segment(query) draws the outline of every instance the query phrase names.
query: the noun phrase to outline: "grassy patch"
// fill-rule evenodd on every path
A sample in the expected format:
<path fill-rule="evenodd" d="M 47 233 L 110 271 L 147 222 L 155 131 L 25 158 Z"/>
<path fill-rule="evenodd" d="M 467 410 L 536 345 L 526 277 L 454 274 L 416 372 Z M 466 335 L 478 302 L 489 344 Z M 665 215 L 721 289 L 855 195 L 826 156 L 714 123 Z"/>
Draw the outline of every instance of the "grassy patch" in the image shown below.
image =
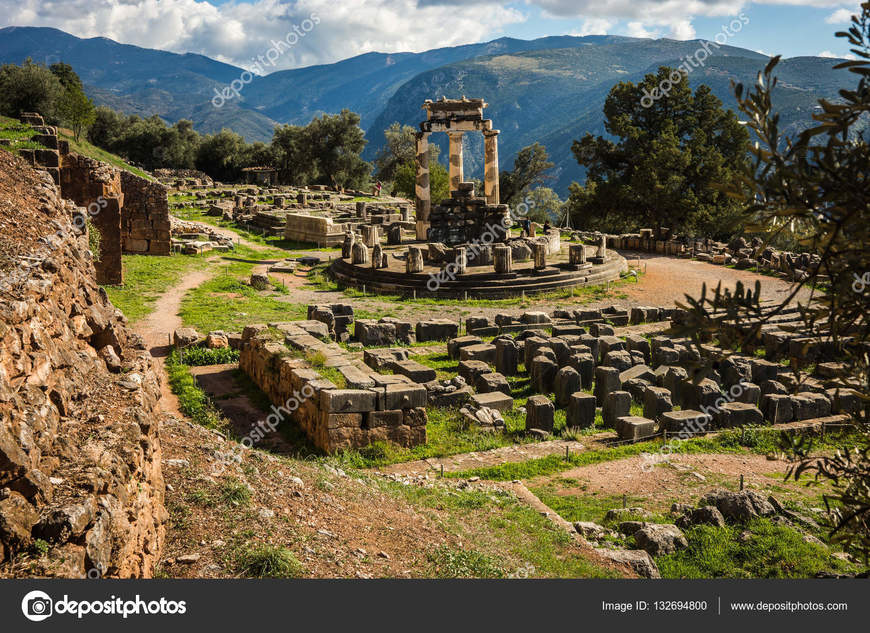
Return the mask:
<path fill-rule="evenodd" d="M 547 518 L 505 491 L 473 489 L 461 490 L 438 486 L 425 487 L 405 486 L 395 482 L 380 480 L 379 485 L 394 495 L 403 497 L 422 512 L 435 514 L 439 523 L 467 544 L 460 547 L 441 546 L 427 553 L 432 575 L 443 577 L 556 577 L 565 578 L 610 577 L 612 572 L 598 567 L 583 557 L 568 534 L 554 526 Z"/>
<path fill-rule="evenodd" d="M 135 322 L 150 314 L 157 299 L 169 288 L 177 284 L 184 275 L 193 270 L 204 269 L 209 265 L 202 256 L 180 256 L 159 257 L 143 255 L 124 255 L 122 259 L 124 268 L 124 284 L 119 286 L 106 286 L 106 290 L 112 303 L 123 312 L 131 322 Z"/>
<path fill-rule="evenodd" d="M 190 292 L 181 303 L 180 314 L 186 326 L 194 327 L 201 332 L 207 332 L 215 330 L 237 331 L 246 325 L 265 322 L 286 321 L 305 319 L 307 315 L 307 309 L 305 305 L 279 301 L 274 296 L 282 294 L 270 290 L 271 294 L 264 294 L 236 278 L 232 266 L 229 274 L 218 275 Z"/>
<path fill-rule="evenodd" d="M 69 142 L 70 151 L 78 153 L 110 164 L 118 168 L 150 181 L 154 181 L 154 178 L 144 171 L 131 165 L 118 156 L 93 145 L 82 138 L 77 142 L 72 134 L 67 134 L 63 129 L 58 129 L 58 134 L 60 138 Z"/>
<path fill-rule="evenodd" d="M 192 347 L 182 351 L 180 361 L 189 366 L 204 366 L 230 364 L 237 363 L 240 356 L 240 351 L 229 348 L 221 348 L 213 349 L 202 347 Z"/>
<path fill-rule="evenodd" d="M 235 553 L 233 564 L 235 572 L 242 576 L 252 578 L 298 578 L 303 574 L 304 568 L 292 551 L 284 547 L 268 544 L 259 544 L 240 547 Z"/>
<path fill-rule="evenodd" d="M 656 562 L 664 578 L 807 578 L 826 571 L 850 571 L 852 566 L 831 556 L 830 552 L 825 546 L 804 540 L 803 535 L 789 527 L 775 524 L 767 519 L 759 518 L 751 521 L 744 526 L 732 525 L 721 527 L 702 525 L 692 527 L 685 531 L 689 547 L 666 556 L 657 557 Z"/>
<path fill-rule="evenodd" d="M 166 360 L 166 369 L 172 391 L 178 398 L 180 411 L 203 426 L 225 432 L 228 426 L 205 392 L 200 388 L 195 379 L 190 373 L 188 366 L 180 362 L 177 352 L 173 351 Z"/>

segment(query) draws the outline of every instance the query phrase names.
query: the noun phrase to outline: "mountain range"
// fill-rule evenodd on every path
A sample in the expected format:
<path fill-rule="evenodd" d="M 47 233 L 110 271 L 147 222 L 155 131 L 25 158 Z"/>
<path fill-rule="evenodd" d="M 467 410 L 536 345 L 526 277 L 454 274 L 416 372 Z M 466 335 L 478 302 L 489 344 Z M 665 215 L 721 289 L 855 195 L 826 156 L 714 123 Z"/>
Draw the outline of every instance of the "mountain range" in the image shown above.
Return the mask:
<path fill-rule="evenodd" d="M 383 130 L 395 121 L 416 126 L 423 117 L 423 100 L 464 96 L 485 98 L 489 105 L 486 113 L 500 131 L 501 168 L 509 168 L 518 149 L 537 141 L 546 146 L 555 165 L 553 187 L 564 196 L 569 183 L 583 176 L 570 151 L 572 142 L 586 133 L 604 134 L 602 105 L 610 88 L 619 81 L 638 81 L 661 65 L 675 66 L 704 46 L 713 54 L 689 75 L 691 85 L 708 84 L 727 107 L 735 107 L 731 82 L 752 83 L 769 58 L 755 51 L 696 40 L 647 39 L 605 35 L 546 37 L 528 41 L 510 38 L 416 53 L 368 53 L 331 64 L 274 72 L 243 84 L 237 99 L 213 99 L 246 71 L 238 67 L 195 54 L 179 54 L 118 43 L 106 38 L 81 39 L 56 29 L 31 27 L 0 28 L 0 63 L 20 63 L 27 58 L 46 64 L 62 61 L 71 64 L 83 81 L 87 94 L 97 103 L 130 114 L 159 115 L 169 122 L 190 118 L 199 132 L 212 133 L 227 127 L 249 140 L 269 140 L 277 123 L 305 124 L 317 115 L 347 108 L 360 114 L 369 143 L 363 157 L 372 160 L 383 143 Z M 784 60 L 777 69 L 780 81 L 775 93 L 783 130 L 794 133 L 809 125 L 818 98 L 837 99 L 837 90 L 852 83 L 845 70 L 833 70 L 836 60 L 816 57 L 799 57 Z M 482 176 L 482 138 L 467 134 L 466 171 L 471 176 Z M 446 139 L 432 138 L 446 149 Z"/>

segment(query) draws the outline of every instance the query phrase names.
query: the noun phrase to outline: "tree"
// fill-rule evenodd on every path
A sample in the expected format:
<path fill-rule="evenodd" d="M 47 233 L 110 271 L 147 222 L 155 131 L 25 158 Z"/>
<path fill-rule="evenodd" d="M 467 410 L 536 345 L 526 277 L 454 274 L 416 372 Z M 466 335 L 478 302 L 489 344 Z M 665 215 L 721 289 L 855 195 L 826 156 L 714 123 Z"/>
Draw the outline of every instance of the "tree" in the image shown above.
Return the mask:
<path fill-rule="evenodd" d="M 519 204 L 531 188 L 543 185 L 550 177 L 545 173 L 554 167 L 554 163 L 549 162 L 546 148 L 537 142 L 532 145 L 525 147 L 519 151 L 515 160 L 513 171 L 501 171 L 499 185 L 501 202 L 513 206 Z"/>
<path fill-rule="evenodd" d="M 310 145 L 311 158 L 316 162 L 318 174 L 317 178 L 323 183 L 336 187 L 363 188 L 369 179 L 372 166 L 359 157 L 367 142 L 363 131 L 359 126 L 361 116 L 344 108 L 339 114 L 333 115 L 326 114 L 312 120 L 306 128 L 304 138 Z"/>
<path fill-rule="evenodd" d="M 313 157 L 305 127 L 292 125 L 280 125 L 275 128 L 271 144 L 273 159 L 273 165 L 278 171 L 278 176 L 281 182 L 299 186 L 305 185 L 317 178 L 318 170 Z"/>
<path fill-rule="evenodd" d="M 416 159 L 416 136 L 417 130 L 413 127 L 395 122 L 383 132 L 387 143 L 380 150 L 374 162 L 377 179 L 386 182 L 393 182 L 400 167 Z M 440 147 L 433 143 L 429 143 L 429 160 L 431 164 L 437 161 L 440 153 Z"/>
<path fill-rule="evenodd" d="M 65 88 L 75 88 L 82 91 L 85 90 L 79 76 L 75 72 L 71 65 L 61 62 L 50 65 L 49 68 L 50 72 L 56 76 L 63 86 Z"/>
<path fill-rule="evenodd" d="M 692 94 L 686 74 L 662 66 L 656 74 L 648 74 L 641 83 L 621 82 L 612 88 L 604 105 L 605 129 L 616 141 L 588 134 L 573 144 L 572 150 L 579 164 L 588 170 L 585 186 L 572 182 L 568 204 L 574 225 L 617 232 L 650 226 L 660 228 L 664 226 L 694 234 L 719 237 L 728 235 L 741 206 L 722 191 L 721 186 L 735 183 L 748 162 L 748 134 L 733 112 L 726 110 L 707 86 L 702 85 Z M 661 95 L 659 87 L 666 80 L 673 82 L 669 93 Z"/>
<path fill-rule="evenodd" d="M 18 118 L 22 112 L 39 112 L 50 122 L 56 121 L 56 106 L 64 90 L 63 86 L 58 78 L 43 65 L 34 63 L 29 57 L 21 66 L 10 64 L 0 66 L 0 113 L 9 117 Z"/>
<path fill-rule="evenodd" d="M 242 174 L 241 169 L 246 166 L 244 162 L 245 145 L 244 138 L 228 129 L 223 129 L 218 134 L 204 136 L 199 146 L 196 159 L 196 168 L 221 181 L 228 182 L 239 180 Z"/>
<path fill-rule="evenodd" d="M 88 130 L 87 135 L 89 141 L 93 144 L 109 151 L 117 152 L 116 144 L 121 137 L 124 131 L 126 121 L 124 116 L 105 106 L 98 106 L 95 110 L 95 120 Z"/>
<path fill-rule="evenodd" d="M 564 216 L 564 203 L 552 189 L 547 187 L 539 187 L 530 191 L 514 209 L 516 213 L 525 210 L 527 206 L 528 211 L 524 216 L 532 221 L 537 222 L 542 224 L 548 222 L 559 224 Z"/>
<path fill-rule="evenodd" d="M 416 161 L 412 160 L 401 165 L 397 168 L 394 183 L 394 188 L 400 196 L 413 200 L 416 196 Z M 430 198 L 433 205 L 449 197 L 449 171 L 439 162 L 430 162 Z"/>
<path fill-rule="evenodd" d="M 66 88 L 58 103 L 57 114 L 60 120 L 71 128 L 76 142 L 80 141 L 81 134 L 87 130 L 96 119 L 95 108 L 92 102 L 79 87 L 71 83 Z"/>
<path fill-rule="evenodd" d="M 818 259 L 773 308 L 762 311 L 759 304 L 760 283 L 750 290 L 738 283 L 733 293 L 717 288 L 714 292 L 686 298 L 687 319 L 684 330 L 701 350 L 702 332 L 716 332 L 725 320 L 744 324 L 747 330 L 738 344 L 756 341 L 762 329 L 794 301 L 802 289 L 811 288 L 810 299 L 800 305 L 801 324 L 793 326 L 806 341 L 806 349 L 823 345 L 845 368 L 836 390 L 855 389 L 863 403 L 857 417 L 861 424 L 857 441 L 853 437 L 835 454 L 811 455 L 809 444 L 799 442 L 791 447 L 800 459 L 790 473 L 797 480 L 803 475 L 814 476 L 815 482 L 831 482 L 834 492 L 825 495 L 833 540 L 866 562 L 870 556 L 870 431 L 867 427 L 870 397 L 867 316 L 870 312 L 870 193 L 870 153 L 866 122 L 870 114 L 870 2 L 863 2 L 861 16 L 853 16 L 849 31 L 836 34 L 848 40 L 857 59 L 833 67 L 846 69 L 858 76 L 855 89 L 840 89 L 837 103 L 819 100 L 820 112 L 812 117 L 816 124 L 794 138 L 782 137 L 772 99 L 777 80 L 773 73 L 780 58 L 775 56 L 760 74 L 753 90 L 747 93 L 742 85 L 734 86 L 738 104 L 759 141 L 752 151 L 753 160 L 744 165 L 739 183 L 726 184 L 727 192 L 745 204 L 740 216 L 748 231 L 759 233 L 768 241 L 782 234 L 797 234 L 803 248 Z M 802 379 L 795 366 L 796 380 Z"/>

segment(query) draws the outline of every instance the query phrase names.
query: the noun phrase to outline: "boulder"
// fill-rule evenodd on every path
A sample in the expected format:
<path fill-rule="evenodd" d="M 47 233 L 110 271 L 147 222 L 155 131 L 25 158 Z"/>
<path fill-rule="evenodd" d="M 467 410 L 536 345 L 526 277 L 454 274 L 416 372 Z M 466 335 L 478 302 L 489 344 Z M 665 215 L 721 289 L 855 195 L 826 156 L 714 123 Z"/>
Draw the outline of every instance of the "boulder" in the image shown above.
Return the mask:
<path fill-rule="evenodd" d="M 674 525 L 666 524 L 649 524 L 634 533 L 636 545 L 653 556 L 665 555 L 673 553 L 678 549 L 688 547 L 688 542 L 681 530 Z"/>
<path fill-rule="evenodd" d="M 735 492 L 724 490 L 711 491 L 702 498 L 701 502 L 702 506 L 715 506 L 728 521 L 745 522 L 759 516 L 769 516 L 775 514 L 775 509 L 771 503 L 760 494 L 754 491 L 747 489 Z"/>

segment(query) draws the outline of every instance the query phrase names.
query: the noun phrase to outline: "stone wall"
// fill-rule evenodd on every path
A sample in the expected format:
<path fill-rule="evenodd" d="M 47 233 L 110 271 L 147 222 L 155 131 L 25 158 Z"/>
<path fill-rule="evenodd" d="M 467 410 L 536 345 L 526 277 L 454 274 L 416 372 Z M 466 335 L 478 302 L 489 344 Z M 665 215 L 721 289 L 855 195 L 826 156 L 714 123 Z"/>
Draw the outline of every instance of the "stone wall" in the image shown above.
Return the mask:
<path fill-rule="evenodd" d="M 123 170 L 120 175 L 124 201 L 121 223 L 122 250 L 126 253 L 161 255 L 170 255 L 170 228 L 168 195 L 166 187 L 158 183 L 152 182 Z"/>
<path fill-rule="evenodd" d="M 122 251 L 121 212 L 124 202 L 124 195 L 122 189 L 120 171 L 105 163 L 77 154 L 68 154 L 62 157 L 62 164 L 60 172 L 60 185 L 63 198 L 71 200 L 78 206 L 86 208 L 91 222 L 99 231 L 101 235 L 99 259 L 94 262 L 98 284 L 122 284 L 123 280 L 121 255 Z"/>
<path fill-rule="evenodd" d="M 402 376 L 377 374 L 353 363 L 338 345 L 324 342 L 292 323 L 248 326 L 243 333 L 240 367 L 269 398 L 275 406 L 267 422 L 298 424 L 316 446 L 327 453 L 366 446 L 377 441 L 390 441 L 405 447 L 412 447 L 426 442 L 426 389 Z M 343 375 L 347 388 L 340 389 L 332 382 L 323 378 L 301 355 L 320 351 L 327 359 L 327 365 L 333 367 Z M 300 357 L 291 354 L 291 348 L 301 352 Z"/>
<path fill-rule="evenodd" d="M 23 162 L 0 151 L 0 163 L 15 161 L 13 165 L 0 164 L 0 180 L 13 180 L 13 187 L 0 185 L 0 212 L 30 215 L 31 224 L 19 221 L 6 240 L 18 246 L 15 270 L 4 269 L 0 305 L 0 576 L 37 575 L 68 577 L 150 577 L 164 542 L 166 517 L 157 406 L 161 381 L 140 338 L 127 329 L 125 317 L 110 303 L 104 290 L 97 285 L 86 234 L 79 232 L 70 221 L 74 206 L 62 200 L 56 187 L 46 172 L 30 170 Z M 32 548 L 37 538 L 48 544 L 46 553 L 34 554 Z M 113 182 L 91 181 L 111 193 Z M 93 192 L 82 187 L 82 196 Z"/>

